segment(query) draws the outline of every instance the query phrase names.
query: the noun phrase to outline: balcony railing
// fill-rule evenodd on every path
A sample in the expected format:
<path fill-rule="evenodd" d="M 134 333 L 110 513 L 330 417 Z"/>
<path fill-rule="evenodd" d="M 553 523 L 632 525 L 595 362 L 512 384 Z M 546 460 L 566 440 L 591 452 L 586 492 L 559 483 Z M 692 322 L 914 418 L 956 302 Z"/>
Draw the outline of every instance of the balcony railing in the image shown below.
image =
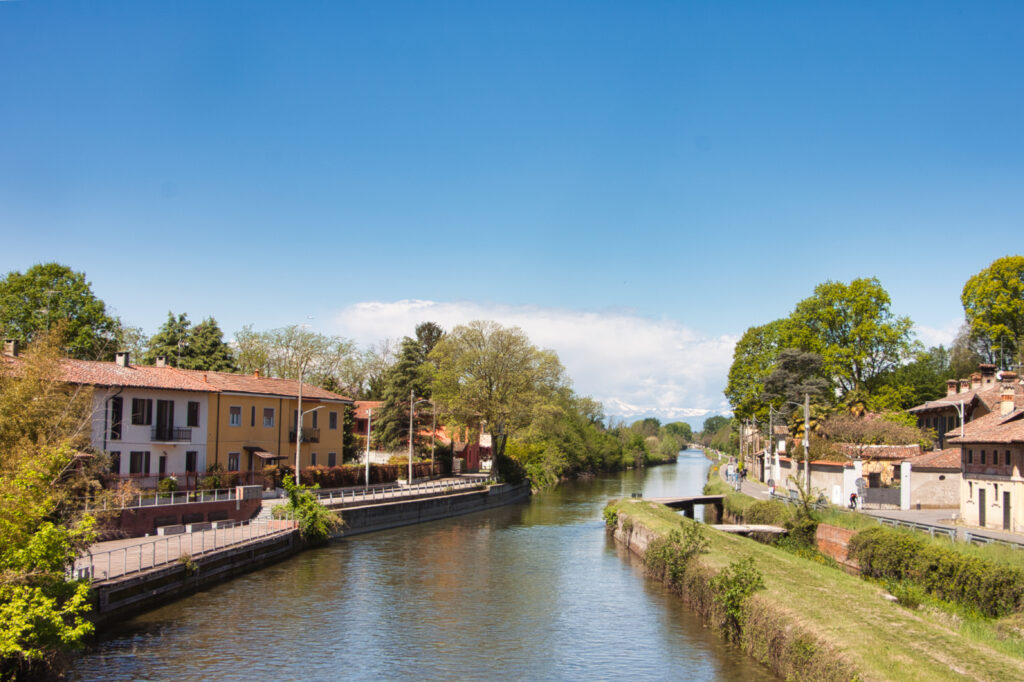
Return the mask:
<path fill-rule="evenodd" d="M 320 442 L 320 428 L 307 428 L 303 427 L 301 430 L 302 442 L 316 443 Z M 294 443 L 296 440 L 296 431 L 292 429 L 289 433 L 289 442 Z"/>
<path fill-rule="evenodd" d="M 191 428 L 183 427 L 160 427 L 158 426 L 151 429 L 151 441 L 156 442 L 191 442 Z"/>

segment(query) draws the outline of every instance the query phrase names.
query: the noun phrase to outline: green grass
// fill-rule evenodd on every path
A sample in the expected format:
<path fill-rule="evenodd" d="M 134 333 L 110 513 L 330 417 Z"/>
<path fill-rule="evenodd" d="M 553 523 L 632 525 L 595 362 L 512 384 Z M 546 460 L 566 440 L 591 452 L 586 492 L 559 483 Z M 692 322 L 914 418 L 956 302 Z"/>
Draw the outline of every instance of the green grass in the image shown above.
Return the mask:
<path fill-rule="evenodd" d="M 1022 640 L 1012 625 L 1003 627 L 1002 622 L 958 617 L 938 609 L 926 608 L 911 611 L 885 599 L 882 587 L 835 569 L 747 539 L 708 529 L 710 551 L 699 559 L 716 571 L 741 558 L 752 557 L 764 576 L 766 590 L 753 595 L 753 600 L 767 600 L 772 612 L 778 615 L 780 629 L 791 623 L 815 634 L 830 648 L 860 671 L 863 679 L 911 680 L 992 679 L 1024 679 L 1024 662 L 1019 653 Z M 666 507 L 641 500 L 624 500 L 613 503 L 617 513 L 662 534 L 679 526 L 678 516 Z"/>
<path fill-rule="evenodd" d="M 848 511 L 835 507 L 831 507 L 824 509 L 815 511 L 814 516 L 820 523 L 824 523 L 852 530 L 864 530 L 868 528 L 876 527 L 880 524 L 874 517 L 864 514 Z"/>

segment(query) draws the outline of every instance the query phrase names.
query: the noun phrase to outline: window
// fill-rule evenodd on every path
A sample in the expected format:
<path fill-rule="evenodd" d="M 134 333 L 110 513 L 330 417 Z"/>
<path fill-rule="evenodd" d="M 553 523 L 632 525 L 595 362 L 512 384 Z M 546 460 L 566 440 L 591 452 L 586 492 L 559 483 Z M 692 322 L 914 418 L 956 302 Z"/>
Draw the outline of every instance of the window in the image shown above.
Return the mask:
<path fill-rule="evenodd" d="M 130 454 L 130 469 L 129 473 L 134 474 L 148 474 L 150 470 L 150 451 L 132 451 Z"/>
<path fill-rule="evenodd" d="M 969 499 L 973 499 L 973 483 L 969 481 Z"/>
<path fill-rule="evenodd" d="M 134 425 L 152 425 L 152 413 L 153 403 L 152 399 L 132 398 L 132 412 L 131 423 Z"/>
<path fill-rule="evenodd" d="M 185 468 L 186 472 L 191 473 L 195 473 L 197 470 L 197 458 L 198 454 L 197 451 L 187 451 L 185 461 Z"/>
<path fill-rule="evenodd" d="M 983 465 L 987 464 L 986 463 L 986 452 L 983 448 L 980 452 L 980 463 Z"/>
<path fill-rule="evenodd" d="M 200 403 L 196 401 L 189 401 L 187 405 L 187 427 L 199 427 L 199 421 Z"/>
<path fill-rule="evenodd" d="M 160 455 L 158 461 L 158 472 L 161 477 L 164 477 L 166 474 L 166 467 L 167 459 L 166 455 Z"/>
<path fill-rule="evenodd" d="M 120 474 L 120 451 L 111 451 L 110 454 L 110 472 L 114 474 Z"/>
<path fill-rule="evenodd" d="M 274 427 L 275 423 L 275 412 L 274 408 L 263 408 L 263 426 L 267 428 Z"/>
<path fill-rule="evenodd" d="M 229 411 L 229 425 L 235 427 L 240 426 L 242 417 L 242 410 L 241 406 L 230 406 Z"/>
<path fill-rule="evenodd" d="M 123 409 L 123 398 L 115 396 L 110 401 L 110 432 L 109 436 L 111 440 L 120 440 L 122 431 Z"/>
<path fill-rule="evenodd" d="M 317 453 L 312 451 L 311 456 L 311 466 L 317 466 Z"/>
<path fill-rule="evenodd" d="M 331 411 L 329 414 L 329 423 L 328 428 L 332 430 L 336 430 L 338 426 L 338 413 L 335 411 Z"/>
<path fill-rule="evenodd" d="M 1005 454 L 1005 460 L 1004 465 L 1008 467 L 1011 465 L 1011 451 L 1006 449 Z"/>
<path fill-rule="evenodd" d="M 973 464 L 973 449 L 968 449 L 967 452 L 967 463 L 969 464 Z"/>
<path fill-rule="evenodd" d="M 329 467 L 333 467 L 337 465 L 337 457 L 336 452 L 328 452 L 328 459 L 327 464 Z"/>
<path fill-rule="evenodd" d="M 318 426 L 318 412 L 313 410 L 312 415 L 312 428 L 316 429 Z"/>
<path fill-rule="evenodd" d="M 251 427 L 255 427 L 256 419 L 256 407 L 254 404 L 251 408 L 251 416 L 250 425 Z"/>
<path fill-rule="evenodd" d="M 240 453 L 236 452 L 232 453 L 228 453 L 228 462 L 227 467 L 229 471 L 238 471 L 240 464 Z"/>

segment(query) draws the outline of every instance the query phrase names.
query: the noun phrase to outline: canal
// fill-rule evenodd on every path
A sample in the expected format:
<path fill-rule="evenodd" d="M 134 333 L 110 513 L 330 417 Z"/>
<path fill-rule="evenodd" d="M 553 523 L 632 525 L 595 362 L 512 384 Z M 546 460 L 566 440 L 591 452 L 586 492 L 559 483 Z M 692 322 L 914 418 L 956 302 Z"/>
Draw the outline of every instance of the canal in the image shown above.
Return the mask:
<path fill-rule="evenodd" d="M 301 555 L 127 621 L 107 633 L 93 650 L 73 662 L 72 680 L 204 679 L 239 680 L 286 679 L 607 679 L 774 680 L 766 670 L 710 631 L 658 583 L 644 577 L 641 565 L 605 535 L 600 511 L 608 499 L 639 493 L 652 497 L 700 493 L 709 463 L 699 452 L 682 452 L 676 464 L 570 482 L 535 496 L 529 502 L 464 517 L 355 537 Z"/>

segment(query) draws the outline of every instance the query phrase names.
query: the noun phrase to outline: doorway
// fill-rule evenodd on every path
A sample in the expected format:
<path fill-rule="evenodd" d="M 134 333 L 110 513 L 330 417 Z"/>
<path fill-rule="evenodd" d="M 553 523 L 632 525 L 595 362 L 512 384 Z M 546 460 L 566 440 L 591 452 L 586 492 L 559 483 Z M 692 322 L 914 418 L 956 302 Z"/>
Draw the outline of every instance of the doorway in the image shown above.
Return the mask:
<path fill-rule="evenodd" d="M 984 527 L 986 526 L 986 489 L 982 487 L 979 487 L 978 492 L 978 498 L 979 510 L 978 514 L 979 522 L 979 526 Z"/>
<path fill-rule="evenodd" d="M 1003 530 L 1010 531 L 1012 523 L 1011 514 L 1011 497 L 1009 492 L 1003 492 Z"/>

